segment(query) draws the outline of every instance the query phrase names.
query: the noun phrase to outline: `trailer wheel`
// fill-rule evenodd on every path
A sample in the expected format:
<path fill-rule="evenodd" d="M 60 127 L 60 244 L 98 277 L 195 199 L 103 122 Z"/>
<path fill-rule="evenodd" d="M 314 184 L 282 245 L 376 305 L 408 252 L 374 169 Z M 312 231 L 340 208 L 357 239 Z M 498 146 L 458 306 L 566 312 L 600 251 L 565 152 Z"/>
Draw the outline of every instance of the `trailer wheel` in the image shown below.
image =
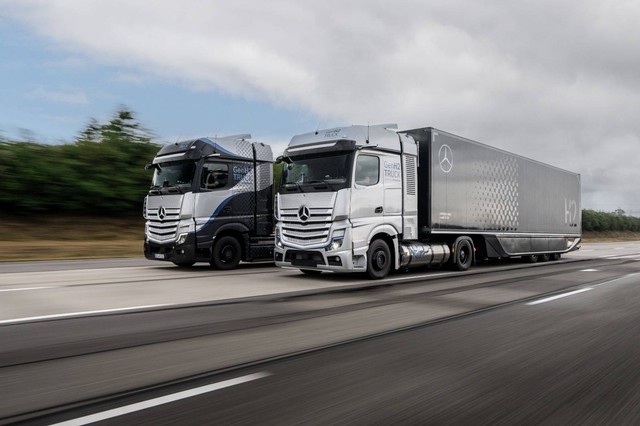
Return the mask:
<path fill-rule="evenodd" d="M 320 275 L 323 272 L 318 270 L 301 269 L 300 271 L 305 275 L 314 276 Z"/>
<path fill-rule="evenodd" d="M 541 262 L 548 262 L 550 259 L 550 254 L 541 254 L 543 255 L 539 255 L 539 259 L 537 259 Z"/>
<path fill-rule="evenodd" d="M 457 270 L 461 271 L 465 271 L 469 269 L 473 261 L 473 248 L 471 242 L 467 239 L 460 239 L 455 245 L 453 256 L 453 265 Z"/>
<path fill-rule="evenodd" d="M 210 263 L 214 268 L 221 270 L 228 270 L 235 269 L 238 265 L 241 259 L 241 255 L 242 251 L 240 242 L 233 236 L 223 236 L 216 241 L 213 248 L 212 259 Z"/>
<path fill-rule="evenodd" d="M 534 263 L 538 262 L 538 255 L 525 255 L 527 256 L 522 256 L 522 260 L 526 263 Z"/>
<path fill-rule="evenodd" d="M 367 252 L 367 275 L 372 279 L 381 279 L 387 276 L 390 270 L 391 264 L 391 252 L 386 242 L 380 238 L 372 242 Z"/>
<path fill-rule="evenodd" d="M 555 261 L 560 260 L 561 256 L 561 254 L 559 253 L 554 253 L 550 255 L 550 259 L 551 261 Z"/>

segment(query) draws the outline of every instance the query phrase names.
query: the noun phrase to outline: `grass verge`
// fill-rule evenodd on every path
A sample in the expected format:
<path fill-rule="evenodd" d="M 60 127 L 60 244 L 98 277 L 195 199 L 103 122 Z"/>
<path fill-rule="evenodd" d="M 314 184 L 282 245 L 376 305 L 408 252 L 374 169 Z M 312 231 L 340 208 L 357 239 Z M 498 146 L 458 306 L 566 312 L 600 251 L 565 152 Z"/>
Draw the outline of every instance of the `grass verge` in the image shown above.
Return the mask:
<path fill-rule="evenodd" d="M 136 257 L 143 257 L 144 219 L 133 217 L 112 217 L 60 216 L 44 215 L 30 218 L 0 217 L 0 261 L 50 260 L 65 259 Z M 583 241 L 587 243 L 597 242 L 640 241 L 640 233 L 628 232 L 584 232 Z"/>

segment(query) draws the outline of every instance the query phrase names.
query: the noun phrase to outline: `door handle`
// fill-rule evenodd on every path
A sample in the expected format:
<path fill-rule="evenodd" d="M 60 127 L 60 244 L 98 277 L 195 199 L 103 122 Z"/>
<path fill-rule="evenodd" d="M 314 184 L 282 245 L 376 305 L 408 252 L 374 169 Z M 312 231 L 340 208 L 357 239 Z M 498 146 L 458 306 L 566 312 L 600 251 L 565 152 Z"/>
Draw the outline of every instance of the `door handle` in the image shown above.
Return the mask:
<path fill-rule="evenodd" d="M 376 213 L 382 213 L 383 211 L 383 207 L 381 206 L 377 207 L 376 207 L 374 211 Z"/>
<path fill-rule="evenodd" d="M 226 208 L 225 206 L 222 210 L 223 213 L 230 213 L 232 211 L 231 207 L 227 206 Z"/>

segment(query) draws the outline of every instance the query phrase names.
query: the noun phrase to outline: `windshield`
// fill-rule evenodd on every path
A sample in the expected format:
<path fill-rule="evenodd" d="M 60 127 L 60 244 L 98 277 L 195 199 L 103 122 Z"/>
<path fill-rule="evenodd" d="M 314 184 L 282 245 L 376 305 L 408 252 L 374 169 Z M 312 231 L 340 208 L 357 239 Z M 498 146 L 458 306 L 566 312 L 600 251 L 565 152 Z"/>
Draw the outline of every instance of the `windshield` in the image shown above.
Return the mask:
<path fill-rule="evenodd" d="M 178 163 L 168 163 L 160 164 L 158 169 L 156 168 L 152 179 L 151 190 L 166 192 L 183 192 L 191 189 L 193 179 L 196 166 L 194 162 L 180 162 Z"/>
<path fill-rule="evenodd" d="M 290 164 L 285 165 L 283 172 L 281 192 L 303 192 L 326 191 L 336 191 L 348 187 L 350 183 L 351 168 L 353 152 L 341 152 L 339 153 L 326 153 L 313 155 L 293 157 Z"/>

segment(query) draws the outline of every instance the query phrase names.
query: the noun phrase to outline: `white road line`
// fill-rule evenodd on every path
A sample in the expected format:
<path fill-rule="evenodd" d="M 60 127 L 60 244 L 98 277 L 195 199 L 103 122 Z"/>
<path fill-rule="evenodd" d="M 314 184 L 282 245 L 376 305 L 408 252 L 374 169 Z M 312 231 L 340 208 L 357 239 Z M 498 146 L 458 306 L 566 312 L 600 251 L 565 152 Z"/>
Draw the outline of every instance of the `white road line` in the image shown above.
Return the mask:
<path fill-rule="evenodd" d="M 116 312 L 143 309 L 160 307 L 171 306 L 171 304 L 158 304 L 156 305 L 150 305 L 130 307 L 119 308 L 100 310 L 88 311 L 69 313 L 45 315 L 41 316 L 28 317 L 4 320 L 0 320 L 0 324 L 8 324 L 24 322 L 47 319 L 63 318 L 86 315 Z"/>
<path fill-rule="evenodd" d="M 581 272 L 596 272 L 600 270 L 597 269 L 585 269 L 581 270 Z"/>
<path fill-rule="evenodd" d="M 566 297 L 576 294 L 588 291 L 594 289 L 592 288 L 585 288 L 577 290 L 570 292 L 561 294 L 532 302 L 527 303 L 527 305 L 535 305 L 547 302 Z"/>
<path fill-rule="evenodd" d="M 52 425 L 50 426 L 77 426 L 84 425 L 108 419 L 142 410 L 164 404 L 210 392 L 248 382 L 270 376 L 273 373 L 265 372 L 260 372 L 253 374 L 244 376 L 176 393 L 121 407 L 63 422 Z"/>
<path fill-rule="evenodd" d="M 29 287 L 27 288 L 16 288 L 4 289 L 0 289 L 0 292 L 4 292 L 21 291 L 35 290 L 44 289 L 49 289 L 54 287 Z"/>

